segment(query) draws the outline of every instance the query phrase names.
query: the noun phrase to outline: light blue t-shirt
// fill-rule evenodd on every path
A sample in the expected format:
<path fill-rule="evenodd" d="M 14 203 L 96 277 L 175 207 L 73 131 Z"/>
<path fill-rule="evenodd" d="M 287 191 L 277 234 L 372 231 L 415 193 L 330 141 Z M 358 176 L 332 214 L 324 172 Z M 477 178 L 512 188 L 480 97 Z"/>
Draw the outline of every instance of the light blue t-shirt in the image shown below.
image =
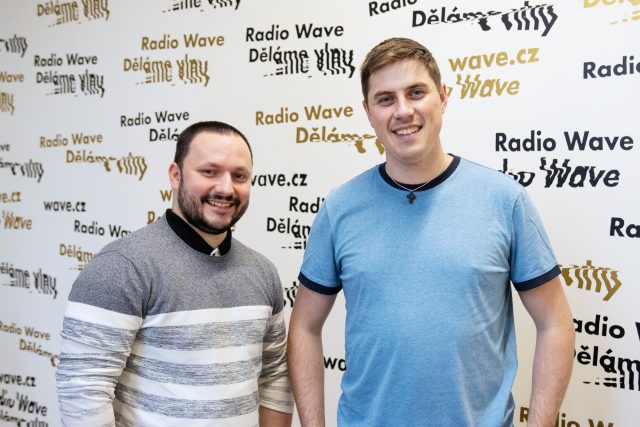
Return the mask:
<path fill-rule="evenodd" d="M 338 425 L 351 427 L 426 426 L 512 426 L 514 405 L 511 392 L 517 366 L 515 335 L 510 280 L 518 291 L 531 289 L 557 276 L 560 271 L 539 217 L 523 187 L 501 173 L 454 156 L 454 160 L 442 175 L 418 191 L 413 205 L 407 201 L 407 192 L 394 185 L 381 165 L 368 170 L 330 193 L 315 218 L 307 244 L 299 280 L 308 288 L 324 294 L 334 294 L 343 289 L 346 303 L 346 365 L 338 411 Z"/>

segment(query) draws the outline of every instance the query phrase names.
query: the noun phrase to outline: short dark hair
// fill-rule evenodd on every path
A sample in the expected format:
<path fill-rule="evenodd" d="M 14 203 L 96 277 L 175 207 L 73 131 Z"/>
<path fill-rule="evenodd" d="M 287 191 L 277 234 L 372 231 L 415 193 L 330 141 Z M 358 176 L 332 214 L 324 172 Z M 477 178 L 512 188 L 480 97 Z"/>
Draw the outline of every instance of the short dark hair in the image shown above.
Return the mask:
<path fill-rule="evenodd" d="M 253 156 L 251 147 L 245 135 L 234 127 L 226 123 L 217 121 L 202 121 L 189 126 L 180 133 L 177 140 L 174 162 L 181 168 L 184 160 L 188 153 L 190 145 L 195 136 L 202 132 L 209 132 L 224 135 L 234 134 L 239 136 L 245 141 L 250 152 L 251 158 L 253 161 Z"/>
<path fill-rule="evenodd" d="M 405 38 L 390 38 L 376 45 L 367 55 L 360 69 L 361 73 L 361 83 L 364 100 L 367 101 L 369 86 L 369 81 L 371 74 L 379 69 L 391 64 L 405 60 L 415 59 L 424 64 L 431 77 L 434 81 L 438 91 L 442 90 L 440 70 L 433 56 L 429 50 L 421 44 L 411 39 Z"/>

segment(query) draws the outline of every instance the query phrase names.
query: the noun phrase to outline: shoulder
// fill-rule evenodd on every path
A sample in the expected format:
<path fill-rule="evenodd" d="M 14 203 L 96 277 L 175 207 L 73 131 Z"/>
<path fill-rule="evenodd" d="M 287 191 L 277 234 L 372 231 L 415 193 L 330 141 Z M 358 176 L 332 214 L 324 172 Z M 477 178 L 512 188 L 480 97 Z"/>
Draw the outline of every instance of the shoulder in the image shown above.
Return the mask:
<path fill-rule="evenodd" d="M 102 282 L 110 283 L 138 281 L 143 281 L 148 272 L 156 265 L 166 263 L 168 252 L 175 256 L 177 251 L 172 248 L 172 240 L 175 236 L 164 220 L 160 220 L 154 223 L 141 228 L 106 245 L 87 264 L 76 280 L 77 285 L 87 282 L 91 283 Z"/>
<path fill-rule="evenodd" d="M 118 253 L 126 258 L 134 258 L 140 255 L 148 255 L 151 253 L 158 252 L 159 248 L 167 245 L 171 239 L 175 235 L 169 227 L 164 218 L 145 226 L 108 244 L 99 251 L 98 255 L 114 252 Z"/>
<path fill-rule="evenodd" d="M 497 185 L 507 190 L 516 191 L 516 192 L 523 188 L 517 181 L 500 171 L 487 166 L 465 158 L 461 158 L 459 170 L 470 178 L 482 178 L 481 184 L 485 182 L 490 182 Z"/>
<path fill-rule="evenodd" d="M 334 213 L 345 211 L 349 211 L 369 201 L 375 192 L 376 185 L 381 183 L 382 179 L 378 170 L 379 164 L 368 169 L 331 190 L 323 202 L 323 210 L 328 210 Z"/>
<path fill-rule="evenodd" d="M 238 262 L 243 268 L 248 267 L 253 267 L 261 269 L 270 273 L 275 273 L 277 270 L 274 263 L 261 253 L 249 247 L 235 238 L 232 238 L 232 246 L 233 250 L 230 254 L 236 257 Z"/>
<path fill-rule="evenodd" d="M 349 197 L 353 195 L 354 190 L 361 190 L 371 186 L 379 172 L 378 173 L 379 164 L 373 167 L 368 169 L 345 182 L 332 190 L 328 198 L 332 198 Z"/>
<path fill-rule="evenodd" d="M 243 281 L 247 284 L 252 283 L 256 285 L 253 291 L 260 289 L 264 291 L 272 308 L 274 313 L 281 312 L 283 305 L 282 286 L 279 274 L 274 263 L 269 260 L 266 256 L 244 244 L 235 238 L 233 238 L 231 251 L 226 256 L 233 257 L 229 260 L 232 269 L 237 270 L 243 277 Z"/>
<path fill-rule="evenodd" d="M 461 158 L 459 166 L 455 173 L 455 179 L 464 189 L 467 194 L 475 193 L 484 197 L 496 198 L 513 203 L 522 196 L 526 192 L 524 187 L 514 179 L 497 170 L 467 159 Z"/>
<path fill-rule="evenodd" d="M 68 298 L 69 301 L 81 303 L 115 312 L 142 317 L 146 311 L 152 285 L 153 268 L 158 265 L 162 265 L 158 260 L 159 255 L 166 257 L 167 251 L 171 251 L 167 244 L 156 243 L 155 245 L 150 245 L 148 234 L 152 234 L 155 241 L 157 232 L 163 233 L 161 224 L 152 224 L 134 232 L 107 245 L 85 266 L 74 282 Z"/>

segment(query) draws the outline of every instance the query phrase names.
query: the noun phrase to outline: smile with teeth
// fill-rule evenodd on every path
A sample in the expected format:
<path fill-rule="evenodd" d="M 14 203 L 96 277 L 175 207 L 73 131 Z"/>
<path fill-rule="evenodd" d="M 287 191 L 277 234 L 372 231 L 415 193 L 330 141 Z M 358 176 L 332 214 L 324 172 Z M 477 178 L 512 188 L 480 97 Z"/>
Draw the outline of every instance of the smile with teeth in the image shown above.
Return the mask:
<path fill-rule="evenodd" d="M 225 201 L 218 199 L 210 199 L 206 201 L 209 204 L 216 207 L 228 208 L 233 206 L 233 202 L 229 201 Z"/>
<path fill-rule="evenodd" d="M 409 135 L 417 132 L 418 130 L 419 132 L 420 127 L 416 126 L 416 127 L 407 128 L 403 129 L 400 129 L 393 131 L 395 134 L 403 136 Z"/>

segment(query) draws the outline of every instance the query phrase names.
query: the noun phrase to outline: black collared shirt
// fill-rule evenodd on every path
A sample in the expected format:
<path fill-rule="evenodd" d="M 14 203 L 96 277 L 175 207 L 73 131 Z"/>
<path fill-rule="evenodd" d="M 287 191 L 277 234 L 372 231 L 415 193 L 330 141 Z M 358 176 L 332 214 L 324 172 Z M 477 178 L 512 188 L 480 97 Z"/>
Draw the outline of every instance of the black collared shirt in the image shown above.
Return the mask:
<path fill-rule="evenodd" d="M 186 243 L 192 248 L 197 251 L 207 255 L 222 256 L 229 252 L 231 245 L 232 234 L 230 229 L 227 230 L 226 236 L 222 243 L 218 246 L 217 251 L 211 246 L 185 221 L 180 217 L 174 213 L 173 213 L 171 209 L 167 209 L 165 215 L 167 222 L 173 231 Z"/>

